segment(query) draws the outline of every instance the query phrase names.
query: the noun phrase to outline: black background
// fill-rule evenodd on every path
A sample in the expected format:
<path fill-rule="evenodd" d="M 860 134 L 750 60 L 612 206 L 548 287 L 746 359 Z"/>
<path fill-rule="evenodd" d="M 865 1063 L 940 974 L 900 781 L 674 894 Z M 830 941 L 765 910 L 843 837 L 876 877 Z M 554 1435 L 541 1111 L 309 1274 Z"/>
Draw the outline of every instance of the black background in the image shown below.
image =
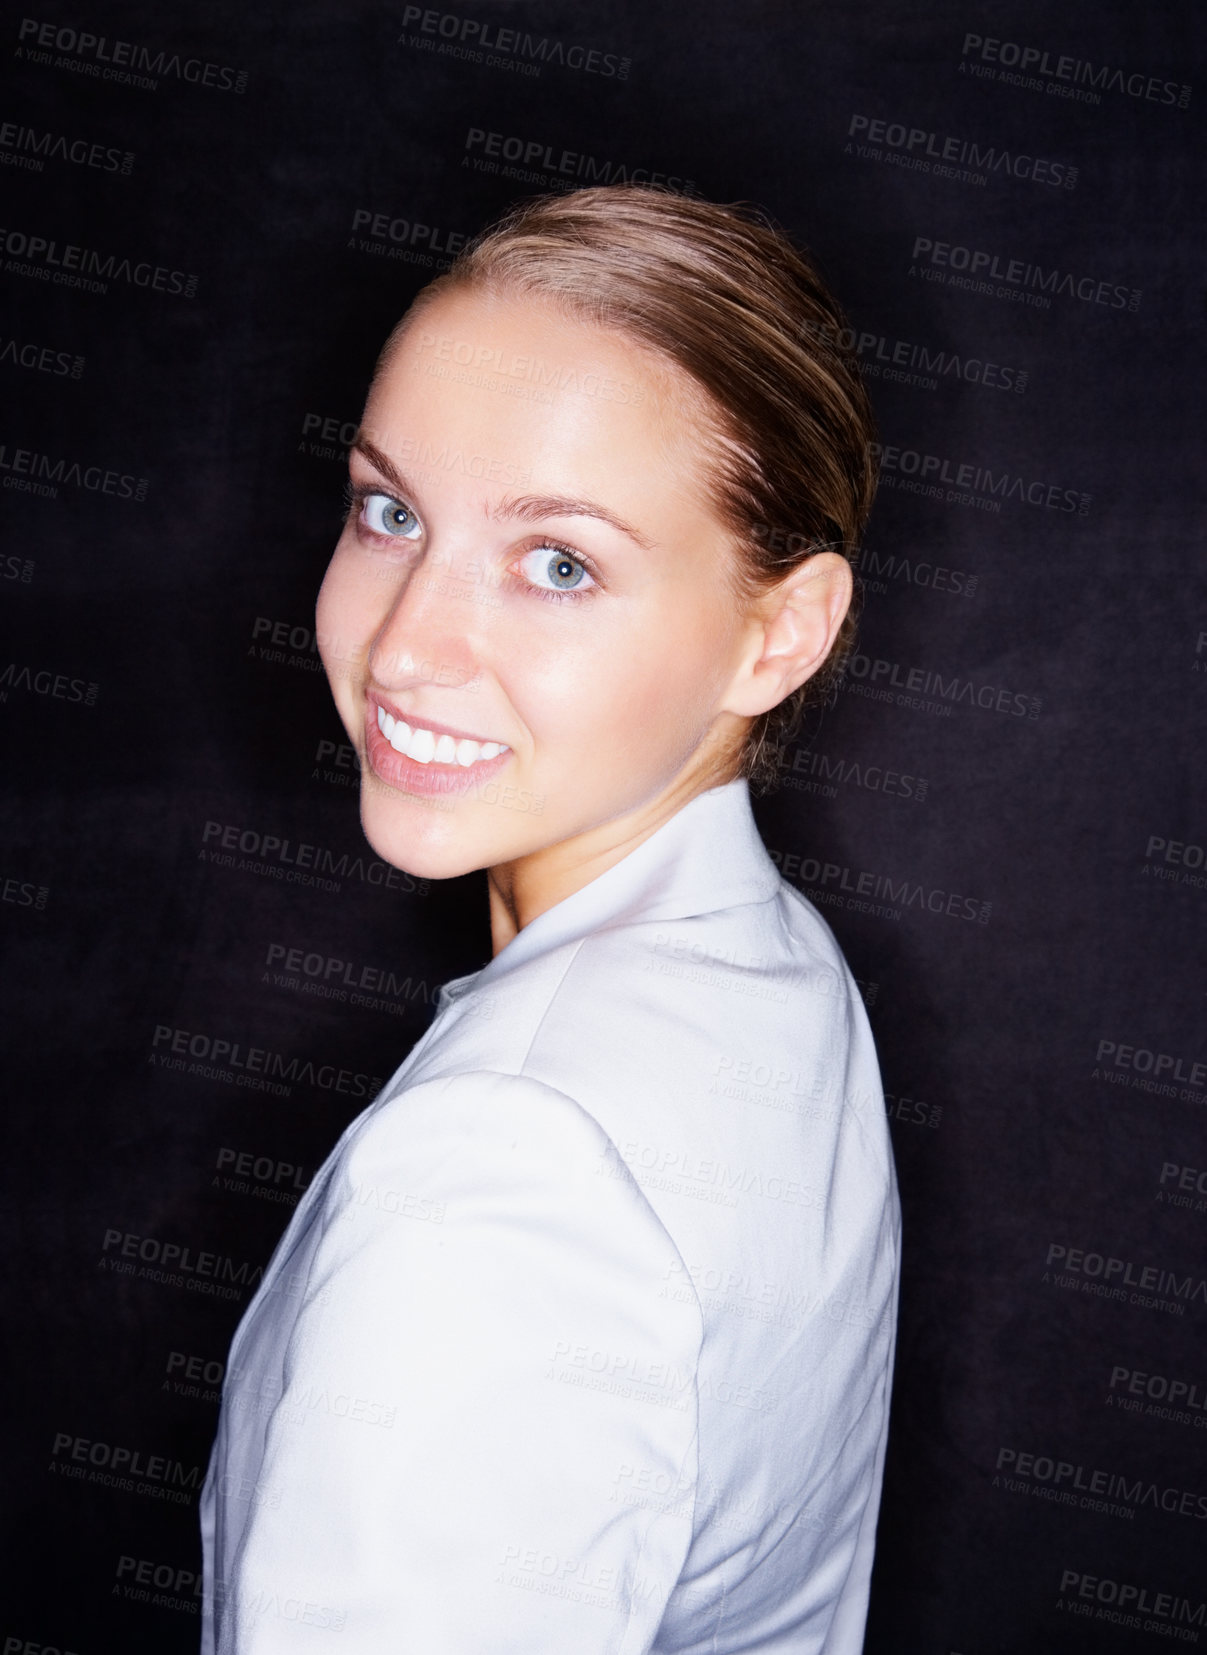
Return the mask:
<path fill-rule="evenodd" d="M 354 774 L 313 648 L 313 600 L 342 512 L 342 456 L 377 347 L 451 240 L 469 235 L 515 199 L 555 185 L 539 157 L 581 156 L 603 178 L 657 173 L 714 200 L 754 199 L 812 249 L 863 334 L 886 476 L 864 552 L 865 613 L 858 652 L 833 703 L 784 756 L 785 787 L 758 804 L 760 825 L 835 929 L 867 1000 L 885 1070 L 907 1229 L 896 1397 L 867 1649 L 879 1655 L 1167 1648 L 1173 1624 L 1207 1633 L 1207 1043 L 1204 1042 L 1202 795 L 1193 758 L 1207 668 L 1207 602 L 1193 523 L 1202 496 L 1197 7 L 595 3 L 466 4 L 426 34 L 402 4 L 101 5 L 4 23 L 0 580 L 7 622 L 0 689 L 12 805 L 4 834 L 5 1013 L 16 1051 L 5 1160 L 13 1184 L 4 1250 L 19 1300 L 8 1319 L 3 1650 L 184 1651 L 196 1647 L 197 1493 L 216 1419 L 215 1381 L 250 1283 L 339 1129 L 403 1059 L 447 977 L 474 969 L 489 950 L 481 876 L 427 889 L 385 878 L 359 834 Z M 214 1042 L 277 1053 L 296 1078 L 267 1093 L 212 1065 Z M 440 51 L 448 18 L 532 37 L 495 63 Z M 980 250 L 1038 273 L 987 292 L 934 279 Z M 380 1007 L 309 992 L 375 968 L 394 977 Z M 68 245 L 90 250 L 100 292 L 56 280 Z M 520 139 L 522 177 L 473 167 L 488 145 Z M 1115 1512 L 1051 1497 L 1105 1473 Z M 146 86 L 109 76 L 115 41 L 142 51 Z M 1150 1628 L 1097 1613 L 1143 1588 Z M 305 843 L 332 890 L 286 878 Z M 983 165 L 933 160 L 947 138 L 977 144 Z M 281 961 L 299 948 L 311 961 L 288 985 Z"/>

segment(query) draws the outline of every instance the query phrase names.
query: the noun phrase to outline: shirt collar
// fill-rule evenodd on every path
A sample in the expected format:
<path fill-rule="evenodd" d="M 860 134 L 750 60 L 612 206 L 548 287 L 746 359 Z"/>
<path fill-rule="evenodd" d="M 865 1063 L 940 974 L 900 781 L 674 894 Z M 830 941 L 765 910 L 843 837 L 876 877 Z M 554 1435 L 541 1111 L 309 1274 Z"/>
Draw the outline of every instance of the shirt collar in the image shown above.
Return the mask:
<path fill-rule="evenodd" d="M 697 795 L 622 860 L 529 923 L 482 970 L 444 985 L 438 1000 L 442 1007 L 473 987 L 490 983 L 531 959 L 608 926 L 643 920 L 679 919 L 772 898 L 781 880 L 764 847 L 754 820 L 747 782 L 740 778 Z"/>

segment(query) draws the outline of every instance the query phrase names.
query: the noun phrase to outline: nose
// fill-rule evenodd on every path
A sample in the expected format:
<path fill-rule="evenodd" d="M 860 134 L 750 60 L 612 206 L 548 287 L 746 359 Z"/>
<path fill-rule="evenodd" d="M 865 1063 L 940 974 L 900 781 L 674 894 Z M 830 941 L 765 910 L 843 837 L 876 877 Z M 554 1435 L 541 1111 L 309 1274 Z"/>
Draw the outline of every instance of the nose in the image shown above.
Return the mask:
<path fill-rule="evenodd" d="M 370 646 L 368 661 L 370 678 L 384 690 L 398 693 L 426 685 L 465 689 L 480 676 L 479 646 L 473 625 L 473 586 L 448 558 L 435 557 L 430 551 L 406 574 Z"/>

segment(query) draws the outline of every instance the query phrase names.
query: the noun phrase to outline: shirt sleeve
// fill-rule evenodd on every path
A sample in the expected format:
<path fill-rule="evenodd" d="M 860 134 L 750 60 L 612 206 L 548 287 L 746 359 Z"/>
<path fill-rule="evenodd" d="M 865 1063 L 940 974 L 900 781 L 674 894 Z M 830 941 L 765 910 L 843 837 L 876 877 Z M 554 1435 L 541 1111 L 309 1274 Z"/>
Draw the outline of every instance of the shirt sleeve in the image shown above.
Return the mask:
<path fill-rule="evenodd" d="M 511 1655 L 634 1655 L 649 1650 L 688 1549 L 696 1471 L 696 1373 L 703 1328 L 699 1304 L 674 1296 L 684 1268 L 674 1244 L 596 1120 L 565 1095 L 529 1079 L 476 1073 L 423 1084 L 369 1113 L 349 1137 L 322 1200 L 321 1231 L 285 1348 L 282 1391 L 267 1423 L 258 1497 L 227 1583 L 219 1655 Z"/>

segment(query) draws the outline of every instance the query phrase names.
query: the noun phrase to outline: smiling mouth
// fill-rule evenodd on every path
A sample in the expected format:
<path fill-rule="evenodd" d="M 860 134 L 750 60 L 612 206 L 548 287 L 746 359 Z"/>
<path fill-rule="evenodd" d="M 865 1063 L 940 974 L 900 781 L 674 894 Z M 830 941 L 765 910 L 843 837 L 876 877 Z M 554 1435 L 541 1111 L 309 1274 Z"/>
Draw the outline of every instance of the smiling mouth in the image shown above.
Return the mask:
<path fill-rule="evenodd" d="M 433 763 L 458 766 L 467 769 L 480 762 L 489 761 L 510 750 L 506 745 L 492 741 L 482 742 L 469 738 L 458 738 L 446 733 L 438 734 L 422 726 L 413 726 L 389 713 L 378 702 L 376 710 L 376 720 L 379 731 L 397 753 L 422 765 Z"/>

